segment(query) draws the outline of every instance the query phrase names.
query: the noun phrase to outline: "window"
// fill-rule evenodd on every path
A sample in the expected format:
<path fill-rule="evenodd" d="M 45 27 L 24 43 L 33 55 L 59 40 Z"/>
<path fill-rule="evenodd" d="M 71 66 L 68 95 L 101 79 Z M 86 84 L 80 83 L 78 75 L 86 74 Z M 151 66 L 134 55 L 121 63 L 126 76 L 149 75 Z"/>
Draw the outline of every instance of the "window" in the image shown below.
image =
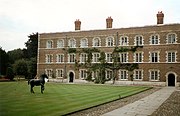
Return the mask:
<path fill-rule="evenodd" d="M 52 78 L 53 72 L 53 70 L 51 69 L 45 69 L 46 75 L 50 78 Z"/>
<path fill-rule="evenodd" d="M 59 63 L 63 63 L 64 61 L 64 54 L 57 54 L 56 58 L 57 57 L 56 61 L 57 60 L 56 62 Z"/>
<path fill-rule="evenodd" d="M 124 63 L 124 62 L 128 62 L 128 53 L 124 52 L 126 53 L 120 53 L 119 56 L 119 62 Z"/>
<path fill-rule="evenodd" d="M 85 53 L 81 53 L 80 56 L 80 63 L 85 63 L 87 61 L 88 55 Z"/>
<path fill-rule="evenodd" d="M 46 48 L 53 48 L 53 41 L 52 40 L 48 40 L 46 43 Z"/>
<path fill-rule="evenodd" d="M 106 46 L 110 47 L 113 46 L 114 46 L 114 38 L 112 37 L 107 37 L 106 40 Z"/>
<path fill-rule="evenodd" d="M 113 78 L 113 71 L 111 70 L 106 70 L 106 76 L 105 74 L 106 78 L 106 79 L 110 79 Z"/>
<path fill-rule="evenodd" d="M 80 79 L 86 79 L 87 77 L 87 71 L 85 69 L 81 69 L 80 72 Z"/>
<path fill-rule="evenodd" d="M 134 72 L 134 79 L 137 80 L 142 80 L 143 76 L 143 70 L 139 69 L 135 69 Z"/>
<path fill-rule="evenodd" d="M 81 39 L 80 47 L 81 45 L 82 49 L 84 47 L 88 47 L 88 42 L 87 38 L 85 38 Z"/>
<path fill-rule="evenodd" d="M 143 52 L 135 52 L 134 55 L 134 62 L 143 62 Z"/>
<path fill-rule="evenodd" d="M 46 63 L 52 63 L 53 61 L 53 55 L 51 54 L 46 54 Z"/>
<path fill-rule="evenodd" d="M 112 57 L 112 53 L 106 53 L 106 60 L 108 63 L 112 63 L 113 61 Z"/>
<path fill-rule="evenodd" d="M 169 62 L 176 62 L 176 52 L 172 51 L 169 51 L 165 53 L 167 54 L 166 57 L 166 61 Z"/>
<path fill-rule="evenodd" d="M 150 80 L 153 81 L 158 81 L 159 79 L 159 75 L 160 77 L 159 72 L 159 70 L 149 70 Z"/>
<path fill-rule="evenodd" d="M 123 46 L 127 46 L 128 44 L 128 37 L 127 36 L 124 36 L 120 37 L 120 45 Z"/>
<path fill-rule="evenodd" d="M 99 71 L 95 70 L 97 71 L 93 71 L 92 74 L 92 79 L 98 78 L 99 74 Z"/>
<path fill-rule="evenodd" d="M 93 53 L 93 55 L 92 53 L 93 57 L 92 60 L 93 58 L 93 63 L 98 63 L 99 62 L 100 54 L 101 53 Z"/>
<path fill-rule="evenodd" d="M 100 38 L 97 37 L 93 39 L 93 46 L 95 47 L 99 47 L 100 45 L 100 41 L 101 43 Z"/>
<path fill-rule="evenodd" d="M 128 71 L 126 70 L 119 70 L 119 79 L 122 80 L 127 80 L 128 78 Z"/>
<path fill-rule="evenodd" d="M 64 74 L 64 73 L 63 69 L 56 69 L 56 77 L 59 78 L 63 78 Z"/>
<path fill-rule="evenodd" d="M 71 63 L 75 63 L 75 54 L 73 53 L 74 54 L 69 54 L 68 57 L 68 62 Z"/>
<path fill-rule="evenodd" d="M 167 43 L 167 44 L 171 44 L 176 43 L 176 34 L 172 33 L 171 33 L 167 35 L 167 41 L 166 39 Z"/>
<path fill-rule="evenodd" d="M 63 48 L 64 46 L 64 40 L 62 39 L 60 40 L 58 40 L 57 43 L 57 48 Z"/>
<path fill-rule="evenodd" d="M 143 36 L 139 35 L 135 36 L 135 41 L 134 45 L 137 46 L 142 46 L 144 41 L 143 40 Z"/>
<path fill-rule="evenodd" d="M 150 52 L 150 62 L 159 62 L 159 52 Z"/>
<path fill-rule="evenodd" d="M 156 45 L 160 43 L 159 41 L 159 37 L 156 33 L 156 35 L 152 35 L 150 38 L 150 44 L 152 45 Z"/>
<path fill-rule="evenodd" d="M 70 39 L 68 43 L 68 46 L 71 48 L 75 48 L 76 47 L 76 43 L 75 39 Z"/>

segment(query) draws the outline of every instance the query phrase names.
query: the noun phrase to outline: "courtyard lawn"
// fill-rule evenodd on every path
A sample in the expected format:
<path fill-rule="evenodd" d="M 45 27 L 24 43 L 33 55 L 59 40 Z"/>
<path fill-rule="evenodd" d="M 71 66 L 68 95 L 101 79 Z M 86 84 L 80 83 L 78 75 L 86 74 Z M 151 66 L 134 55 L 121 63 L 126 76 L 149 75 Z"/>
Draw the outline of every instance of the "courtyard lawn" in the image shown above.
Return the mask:
<path fill-rule="evenodd" d="M 44 94 L 40 94 L 40 87 L 34 87 L 35 94 L 31 94 L 30 91 L 30 86 L 26 83 L 28 82 L 1 82 L 0 85 L 0 115 L 3 116 L 33 116 L 37 116 L 41 115 L 45 116 L 58 115 L 63 115 L 80 110 L 101 104 L 112 101 L 120 98 L 119 97 L 119 96 L 124 97 L 130 96 L 130 95 L 138 93 L 145 90 L 149 89 L 149 87 L 131 86 L 122 86 L 100 85 L 90 85 L 70 84 L 50 83 L 46 83 L 45 85 L 45 89 Z"/>

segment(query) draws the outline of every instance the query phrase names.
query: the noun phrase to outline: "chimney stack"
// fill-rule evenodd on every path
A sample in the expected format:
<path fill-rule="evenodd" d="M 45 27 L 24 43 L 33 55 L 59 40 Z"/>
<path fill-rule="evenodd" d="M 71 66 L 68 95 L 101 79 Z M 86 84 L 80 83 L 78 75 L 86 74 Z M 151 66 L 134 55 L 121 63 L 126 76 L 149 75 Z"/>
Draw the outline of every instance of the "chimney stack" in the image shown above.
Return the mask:
<path fill-rule="evenodd" d="M 81 21 L 78 19 L 76 19 L 75 23 L 74 21 L 75 25 L 75 30 L 80 30 L 81 28 Z"/>
<path fill-rule="evenodd" d="M 163 23 L 164 13 L 163 15 L 162 11 L 158 11 L 157 18 L 157 24 L 163 24 Z"/>
<path fill-rule="evenodd" d="M 112 28 L 112 24 L 113 20 L 111 17 L 108 17 L 106 20 L 106 28 Z"/>

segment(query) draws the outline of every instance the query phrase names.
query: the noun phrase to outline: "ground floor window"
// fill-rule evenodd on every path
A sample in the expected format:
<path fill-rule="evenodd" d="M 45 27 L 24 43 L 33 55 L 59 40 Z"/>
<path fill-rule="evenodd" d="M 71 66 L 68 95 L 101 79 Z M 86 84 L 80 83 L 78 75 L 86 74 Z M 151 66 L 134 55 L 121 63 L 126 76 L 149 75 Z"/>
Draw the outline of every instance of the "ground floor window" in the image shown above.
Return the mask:
<path fill-rule="evenodd" d="M 151 81 L 158 81 L 159 79 L 160 74 L 158 73 L 161 71 L 154 69 L 153 70 L 149 70 L 149 77 Z"/>
<path fill-rule="evenodd" d="M 137 80 L 142 80 L 143 76 L 143 70 L 139 69 L 135 69 L 137 70 L 134 70 L 134 79 Z"/>
<path fill-rule="evenodd" d="M 51 69 L 45 69 L 46 75 L 50 78 L 52 78 L 53 72 L 53 70 Z"/>
<path fill-rule="evenodd" d="M 105 74 L 106 78 L 107 79 L 111 79 L 113 76 L 113 71 L 111 70 L 106 70 L 106 76 Z"/>
<path fill-rule="evenodd" d="M 57 69 L 56 72 L 56 77 L 59 78 L 63 78 L 63 72 L 64 74 L 63 69 Z"/>
<path fill-rule="evenodd" d="M 87 77 L 87 71 L 85 69 L 81 69 L 80 72 L 80 79 L 86 79 Z"/>
<path fill-rule="evenodd" d="M 119 79 L 122 80 L 127 80 L 128 78 L 128 71 L 126 70 L 119 70 Z"/>

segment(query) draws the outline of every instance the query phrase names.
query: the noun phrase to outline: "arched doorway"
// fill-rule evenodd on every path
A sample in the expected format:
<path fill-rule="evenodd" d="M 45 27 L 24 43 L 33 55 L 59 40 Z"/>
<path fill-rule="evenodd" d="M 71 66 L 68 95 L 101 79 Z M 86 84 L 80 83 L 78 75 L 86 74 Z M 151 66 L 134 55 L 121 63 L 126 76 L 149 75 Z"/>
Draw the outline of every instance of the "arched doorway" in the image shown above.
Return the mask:
<path fill-rule="evenodd" d="M 175 86 L 175 75 L 171 73 L 168 75 L 168 86 Z"/>
<path fill-rule="evenodd" d="M 74 74 L 75 73 L 71 72 L 69 74 L 69 82 L 72 83 L 73 83 L 74 78 Z"/>

